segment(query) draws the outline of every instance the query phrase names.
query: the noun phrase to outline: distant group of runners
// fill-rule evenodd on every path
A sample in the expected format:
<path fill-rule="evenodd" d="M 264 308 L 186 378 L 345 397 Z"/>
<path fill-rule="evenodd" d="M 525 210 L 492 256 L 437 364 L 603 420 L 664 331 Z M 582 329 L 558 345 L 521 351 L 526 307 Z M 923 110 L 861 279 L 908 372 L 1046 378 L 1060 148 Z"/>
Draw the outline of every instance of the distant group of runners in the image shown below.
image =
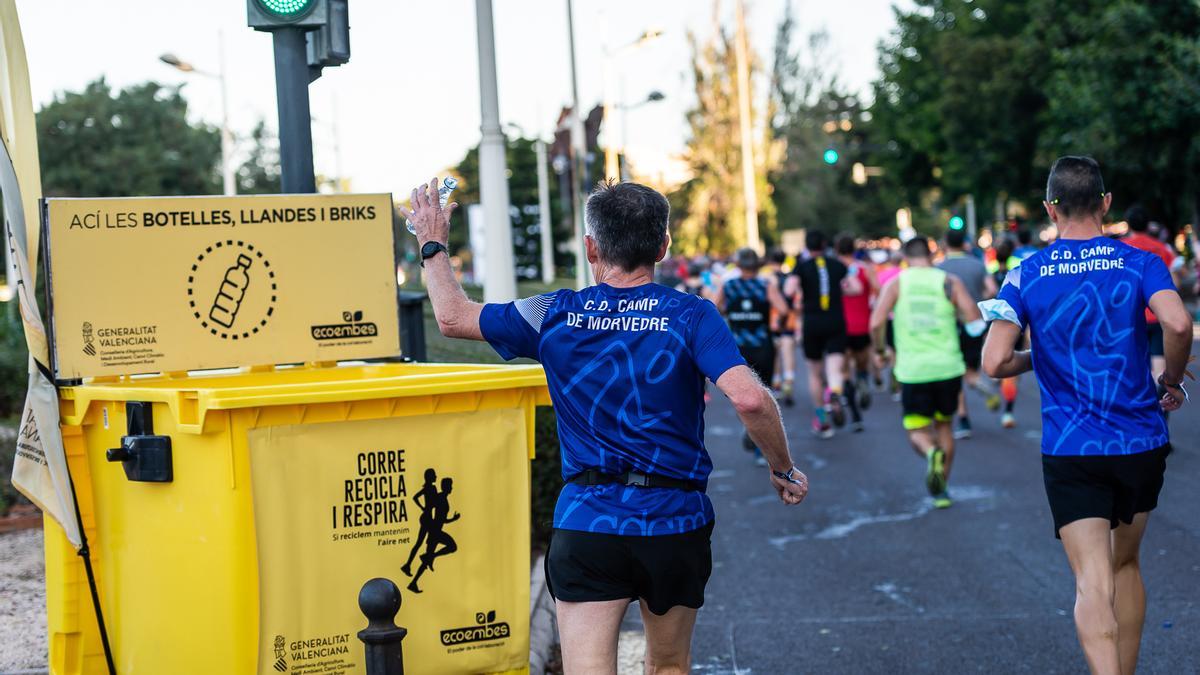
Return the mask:
<path fill-rule="evenodd" d="M 1168 256 L 1135 238 L 1128 243 L 1103 236 L 1102 223 L 1111 201 L 1094 160 L 1065 156 L 1051 168 L 1044 208 L 1059 233 L 1055 243 L 1037 250 L 1029 234 L 997 244 L 994 270 L 972 257 L 961 237 L 949 237 L 939 266 L 930 240 L 915 236 L 902 245 L 903 266 L 864 260 L 852 239 L 808 231 L 805 252 L 790 270 L 786 255 L 742 250 L 723 279 L 701 265 L 690 266 L 678 290 L 654 282 L 655 264 L 668 255 L 668 201 L 650 188 L 632 183 L 603 184 L 587 200 L 585 247 L 597 285 L 484 306 L 466 298 L 446 254 L 450 212 L 436 198 L 437 180 L 413 191 L 409 217 L 421 241 L 425 278 L 439 328 L 448 337 L 485 340 L 504 358 L 528 357 L 543 364 L 558 420 L 563 477 L 546 564 L 547 583 L 556 603 L 566 673 L 615 673 L 619 629 L 630 601 L 639 601 L 646 638 L 646 672 L 689 673 L 691 636 L 712 568 L 713 505 L 705 493 L 713 465 L 705 446 L 703 417 L 710 381 L 730 402 L 746 429 L 745 441 L 783 504 L 798 505 L 808 493 L 808 478 L 794 465 L 776 396 L 788 406 L 795 404 L 793 349 L 804 350 L 814 434 L 825 439 L 848 422 L 858 431 L 873 388 L 882 384 L 880 363 L 890 360 L 908 442 L 924 462 L 924 481 L 936 507 L 947 507 L 955 439 L 972 431 L 962 381 L 982 393 L 989 408 L 1005 405 L 1003 423 L 1011 427 L 1016 377 L 1033 369 L 1042 395 L 1042 472 L 1055 527 L 1076 577 L 1076 628 L 1089 665 L 1095 673 L 1133 673 L 1146 605 L 1137 556 L 1149 512 L 1156 507 L 1170 448 L 1165 413 L 1182 407 L 1192 325 L 1172 281 Z M 422 526 L 427 546 L 417 575 L 452 548 L 441 528 L 454 519 L 429 474 Z M 654 319 L 627 330 L 624 323 L 579 320 L 620 315 Z M 981 372 L 1001 381 L 1000 398 Z M 405 568 L 419 555 L 418 540 Z"/>

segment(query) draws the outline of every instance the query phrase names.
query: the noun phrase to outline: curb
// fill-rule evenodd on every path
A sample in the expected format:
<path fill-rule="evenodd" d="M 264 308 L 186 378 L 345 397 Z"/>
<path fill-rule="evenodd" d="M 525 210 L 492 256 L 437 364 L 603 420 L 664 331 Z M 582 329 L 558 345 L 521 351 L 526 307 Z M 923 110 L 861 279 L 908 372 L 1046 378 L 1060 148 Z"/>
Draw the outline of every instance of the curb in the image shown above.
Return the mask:
<path fill-rule="evenodd" d="M 553 600 L 547 588 L 544 572 L 544 555 L 539 555 L 532 566 L 531 575 L 530 614 L 530 640 L 529 671 L 530 675 L 540 675 L 545 672 L 552 650 L 558 639 Z"/>

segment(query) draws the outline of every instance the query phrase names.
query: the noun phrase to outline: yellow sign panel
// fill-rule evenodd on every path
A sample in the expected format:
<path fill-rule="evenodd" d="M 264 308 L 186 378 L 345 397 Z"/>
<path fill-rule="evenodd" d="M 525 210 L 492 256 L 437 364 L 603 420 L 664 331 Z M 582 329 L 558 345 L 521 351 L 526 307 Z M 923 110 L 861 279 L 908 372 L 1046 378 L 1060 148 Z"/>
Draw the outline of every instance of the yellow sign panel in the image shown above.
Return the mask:
<path fill-rule="evenodd" d="M 399 345 L 391 196 L 385 194 L 46 200 L 44 219 L 48 240 L 55 374 L 58 379 L 298 362 L 344 360 L 395 355 Z"/>
<path fill-rule="evenodd" d="M 528 472 L 526 414 L 523 408 L 264 428 L 248 433 L 259 566 L 259 673 L 340 675 L 364 672 L 363 645 L 355 636 L 367 624 L 357 605 L 358 592 L 368 579 L 390 578 L 401 588 L 402 606 L 395 623 L 409 631 L 402 644 L 408 673 L 486 673 L 518 670 L 527 667 L 529 606 Z"/>

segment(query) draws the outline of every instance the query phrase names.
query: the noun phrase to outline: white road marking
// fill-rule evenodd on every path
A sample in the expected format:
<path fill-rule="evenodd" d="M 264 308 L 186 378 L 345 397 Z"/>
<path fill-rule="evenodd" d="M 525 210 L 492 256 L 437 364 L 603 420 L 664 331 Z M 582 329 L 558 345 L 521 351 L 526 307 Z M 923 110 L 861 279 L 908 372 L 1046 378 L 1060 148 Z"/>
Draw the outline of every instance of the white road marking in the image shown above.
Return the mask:
<path fill-rule="evenodd" d="M 909 601 L 902 593 L 900 588 L 893 582 L 890 581 L 873 586 L 874 590 L 883 594 L 891 600 L 896 603 L 914 610 L 918 613 L 924 613 L 926 609 Z"/>
<path fill-rule="evenodd" d="M 924 516 L 934 509 L 931 503 L 926 497 L 916 509 L 898 513 L 857 516 L 846 522 L 831 525 L 813 535 L 795 534 L 769 538 L 769 543 L 779 549 L 783 549 L 789 543 L 811 539 L 827 540 L 844 538 L 862 527 L 869 525 L 910 521 Z M 956 486 L 951 488 L 951 496 L 956 503 L 988 499 L 994 496 L 994 490 L 978 486 Z"/>

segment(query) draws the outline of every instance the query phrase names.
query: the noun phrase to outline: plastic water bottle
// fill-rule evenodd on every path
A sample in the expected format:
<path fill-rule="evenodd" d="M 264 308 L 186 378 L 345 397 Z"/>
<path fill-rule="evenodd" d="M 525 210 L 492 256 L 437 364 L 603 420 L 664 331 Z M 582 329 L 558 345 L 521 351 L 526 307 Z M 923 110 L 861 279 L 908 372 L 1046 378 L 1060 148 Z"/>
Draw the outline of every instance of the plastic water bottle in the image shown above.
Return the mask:
<path fill-rule="evenodd" d="M 450 196 L 453 190 L 457 188 L 458 182 L 455 178 L 447 176 L 443 179 L 443 183 L 438 189 L 438 198 L 440 205 L 444 208 L 449 201 Z M 415 227 L 411 220 L 406 219 L 406 227 L 411 234 L 416 235 Z"/>

